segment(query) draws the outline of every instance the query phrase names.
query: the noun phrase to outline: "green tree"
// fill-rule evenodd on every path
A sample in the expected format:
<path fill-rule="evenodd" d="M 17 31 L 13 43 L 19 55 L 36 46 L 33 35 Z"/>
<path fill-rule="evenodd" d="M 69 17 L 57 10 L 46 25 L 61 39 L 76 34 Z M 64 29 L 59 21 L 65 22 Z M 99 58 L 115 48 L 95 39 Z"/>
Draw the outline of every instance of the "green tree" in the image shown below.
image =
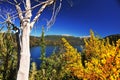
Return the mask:
<path fill-rule="evenodd" d="M 12 80 L 10 79 L 14 80 L 16 76 L 16 72 L 17 60 L 17 55 L 14 42 L 12 35 L 10 31 L 10 28 L 8 24 L 8 31 L 5 33 L 0 33 L 0 73 L 1 71 L 0 77 L 1 75 L 0 79 L 5 80 Z"/>
<path fill-rule="evenodd" d="M 46 54 L 45 49 L 46 47 L 44 35 L 44 27 L 42 27 L 42 31 L 41 38 L 40 43 L 41 41 L 40 45 L 41 49 L 41 57 L 40 55 L 41 63 L 41 68 L 42 70 L 45 66 L 45 62 Z"/>

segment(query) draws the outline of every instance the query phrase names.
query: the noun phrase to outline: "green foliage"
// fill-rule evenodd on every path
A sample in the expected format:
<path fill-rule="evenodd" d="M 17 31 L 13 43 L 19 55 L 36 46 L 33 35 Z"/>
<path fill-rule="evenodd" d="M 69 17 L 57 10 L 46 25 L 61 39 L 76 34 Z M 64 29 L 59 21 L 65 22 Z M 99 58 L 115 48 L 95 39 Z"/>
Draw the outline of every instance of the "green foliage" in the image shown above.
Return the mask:
<path fill-rule="evenodd" d="M 1 74 L 0 75 L 0 79 L 5 80 L 10 80 L 10 79 L 14 80 L 16 76 L 16 69 L 17 59 L 17 55 L 15 47 L 14 41 L 12 37 L 12 33 L 11 35 L 10 30 L 9 30 L 5 33 L 0 33 L 0 70 Z"/>
<path fill-rule="evenodd" d="M 77 46 L 82 45 L 84 45 L 84 39 L 82 38 L 70 36 L 66 36 L 56 35 L 46 35 L 48 36 L 44 36 L 45 41 L 47 46 L 60 46 L 62 43 L 61 38 L 63 38 L 63 37 L 67 39 L 70 43 L 71 45 L 75 46 L 79 45 Z M 34 46 L 39 46 L 40 42 L 41 43 L 39 39 L 41 37 L 36 37 L 32 36 L 30 37 L 31 41 L 30 40 L 31 47 Z"/>
<path fill-rule="evenodd" d="M 45 50 L 46 46 L 45 48 L 46 43 L 45 45 L 46 41 L 45 43 L 44 33 L 44 29 L 42 29 L 42 33 L 40 42 L 41 50 L 41 55 L 40 59 L 41 61 L 40 70 L 38 70 L 36 71 L 35 67 L 37 66 L 32 64 L 32 67 L 30 75 L 30 79 L 33 80 L 33 79 L 36 80 L 62 80 L 64 77 L 65 72 L 64 71 L 65 62 L 63 60 L 63 55 L 64 54 L 60 53 L 64 51 L 57 52 L 57 54 L 54 50 L 53 53 L 50 57 L 46 58 L 45 55 Z M 61 49 L 62 51 L 62 46 L 61 45 Z"/>
<path fill-rule="evenodd" d="M 45 59 L 46 64 L 44 65 L 45 66 L 40 69 L 41 70 L 36 70 L 36 65 L 33 65 L 33 62 L 32 65 L 30 76 L 30 80 L 62 80 L 62 78 L 63 78 L 65 73 L 64 70 L 64 66 L 65 64 L 62 59 L 63 59 L 62 56 L 63 55 L 57 54 L 58 55 L 55 54 L 50 57 Z M 41 65 L 42 67 L 42 64 Z"/>
<path fill-rule="evenodd" d="M 40 80 L 38 79 L 37 79 L 36 75 L 37 77 L 37 72 L 38 72 L 36 68 L 36 63 L 34 61 L 32 64 L 32 67 L 30 71 L 30 76 L 29 80 Z"/>
<path fill-rule="evenodd" d="M 43 68 L 39 70 L 38 71 L 37 75 L 39 75 L 37 80 L 82 80 L 80 79 L 87 80 L 87 79 L 94 80 L 98 79 L 100 80 L 104 80 L 108 79 L 112 80 L 116 80 L 120 79 L 119 75 L 120 61 L 119 57 L 120 51 L 120 40 L 117 41 L 116 45 L 110 45 L 109 39 L 105 40 L 104 39 L 100 39 L 94 35 L 93 31 L 90 32 L 91 36 L 89 39 L 85 39 L 85 45 L 84 52 L 81 53 L 77 52 L 77 50 L 71 46 L 65 38 L 62 38 L 62 42 L 63 40 L 61 47 L 62 47 L 59 52 L 56 53 L 55 51 L 50 57 L 46 58 L 45 59 L 45 64 L 44 68 Z"/>
<path fill-rule="evenodd" d="M 30 47 L 37 46 L 41 45 L 40 44 L 40 37 L 38 37 L 30 36 Z"/>
<path fill-rule="evenodd" d="M 66 65 L 65 69 L 67 73 L 69 72 L 70 74 L 67 74 L 67 78 L 71 77 L 72 78 L 73 78 L 72 80 L 76 80 L 79 79 L 79 80 L 83 79 L 81 80 L 120 80 L 120 38 L 116 43 L 116 47 L 113 43 L 113 45 L 110 44 L 109 39 L 105 40 L 104 39 L 102 40 L 95 36 L 93 32 L 94 31 L 90 31 L 91 36 L 89 40 L 88 39 L 86 40 L 85 38 L 85 44 L 84 53 L 82 55 L 82 59 L 79 53 L 68 43 L 66 39 L 63 38 L 62 40 L 63 40 L 66 51 L 65 54 L 65 58 L 67 62 Z M 78 78 L 76 79 L 74 78 L 77 77 L 75 78 Z M 85 60 L 82 60 L 83 59 Z"/>
<path fill-rule="evenodd" d="M 108 38 L 105 40 L 97 38 L 99 37 L 94 36 L 94 34 L 91 30 L 91 36 L 89 39 L 85 39 L 85 47 L 84 52 L 80 53 L 71 45 L 70 44 L 74 44 L 74 40 L 76 38 L 71 37 L 66 37 L 66 39 L 61 37 L 61 36 L 58 37 L 52 36 L 52 38 L 48 36 L 45 37 L 44 34 L 44 28 L 42 28 L 42 34 L 40 39 L 38 40 L 34 36 L 34 41 L 37 40 L 35 43 L 40 45 L 41 47 L 41 55 L 40 59 L 41 61 L 40 70 L 37 70 L 36 65 L 37 64 L 33 62 L 30 71 L 30 75 L 29 79 L 32 80 L 80 80 L 82 79 L 86 80 L 87 79 L 94 80 L 98 79 L 101 80 L 105 79 L 116 80 L 120 79 L 120 75 L 119 77 L 120 71 L 120 47 L 120 39 L 118 37 L 113 39 L 114 40 L 115 40 L 119 39 L 116 43 L 116 46 L 115 44 L 111 45 Z M 15 37 L 10 33 L 10 31 L 9 29 L 7 33 L 1 33 L 0 36 L 0 80 L 14 80 L 16 79 L 16 75 L 17 57 Z M 50 39 L 56 42 L 52 43 L 52 44 L 57 45 L 59 44 L 60 49 L 57 52 L 53 51 L 53 53 L 50 57 L 46 57 L 46 53 L 45 50 L 46 46 L 49 42 L 45 39 Z M 60 40 L 61 38 L 62 38 L 62 41 Z M 55 41 L 56 40 L 58 40 L 58 41 L 59 42 Z M 72 42 L 73 39 L 73 43 Z"/>
<path fill-rule="evenodd" d="M 116 34 L 114 35 L 110 35 L 105 37 L 106 40 L 108 38 L 111 45 L 113 44 L 117 44 L 115 43 L 119 40 L 117 39 L 120 39 L 120 34 Z"/>
<path fill-rule="evenodd" d="M 43 69 L 44 68 L 46 63 L 45 60 L 46 56 L 45 58 L 46 53 L 45 55 L 45 50 L 46 46 L 45 45 L 44 32 L 44 27 L 42 27 L 42 33 L 40 43 L 41 41 L 40 45 L 41 49 L 41 57 L 40 58 L 42 62 L 41 63 L 41 69 Z"/>

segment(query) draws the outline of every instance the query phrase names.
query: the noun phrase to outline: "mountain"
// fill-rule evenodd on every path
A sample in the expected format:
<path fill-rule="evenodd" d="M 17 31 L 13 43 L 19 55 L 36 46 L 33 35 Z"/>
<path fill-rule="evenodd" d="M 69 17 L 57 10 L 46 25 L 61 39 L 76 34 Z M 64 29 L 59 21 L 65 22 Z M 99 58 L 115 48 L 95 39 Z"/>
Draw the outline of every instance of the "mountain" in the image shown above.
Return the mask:
<path fill-rule="evenodd" d="M 120 40 L 120 34 L 113 34 L 115 35 L 111 35 L 104 37 L 106 40 L 108 37 L 111 45 L 113 41 L 114 44 L 116 44 L 116 42 L 119 38 Z"/>
<path fill-rule="evenodd" d="M 90 39 L 88 38 L 90 38 L 90 36 L 84 37 L 76 37 L 72 36 L 58 35 L 47 35 L 46 37 L 45 35 L 45 40 L 47 47 L 48 45 L 51 46 L 56 46 L 57 45 L 58 46 L 62 44 L 62 40 L 60 39 L 64 38 L 67 39 L 68 42 L 73 46 L 77 46 L 84 45 L 84 38 Z M 37 37 L 32 36 L 30 37 L 31 41 L 30 39 L 31 48 L 33 46 L 39 46 L 41 41 L 40 42 L 41 37 Z M 104 39 L 110 38 L 109 39 L 111 45 L 113 41 L 114 44 L 116 44 L 116 42 L 119 38 L 120 40 L 120 34 L 113 34 L 115 35 L 110 35 L 103 38 Z"/>
<path fill-rule="evenodd" d="M 61 39 L 63 38 L 67 39 L 70 44 L 74 46 L 77 46 L 84 45 L 84 39 L 82 38 L 71 36 L 55 35 L 48 35 L 46 36 L 45 37 L 46 45 L 51 45 L 52 46 L 57 45 L 61 45 L 62 41 Z M 40 45 L 40 39 L 42 38 L 38 37 L 31 36 L 30 39 L 31 39 L 30 44 L 31 42 L 31 46 L 35 46 Z"/>
<path fill-rule="evenodd" d="M 58 45 L 57 46 L 62 44 L 62 40 L 60 39 L 64 38 L 67 39 L 68 42 L 73 46 L 77 46 L 84 45 L 84 38 L 88 38 L 88 40 L 90 36 L 84 37 L 76 37 L 72 36 L 58 35 L 48 35 L 46 36 L 45 37 L 46 45 L 54 46 Z M 39 46 L 41 41 L 40 42 L 41 38 L 41 37 L 30 36 L 30 45 L 31 47 L 35 46 Z M 114 44 L 116 44 L 116 42 L 119 38 L 120 40 L 120 34 L 113 34 L 115 35 L 110 35 L 103 38 L 104 39 L 105 39 L 109 38 L 110 42 L 111 45 L 113 41 Z M 12 34 L 13 40 L 16 42 L 15 36 L 16 35 Z M 2 33 L 0 33 L 0 34 L 4 34 Z"/>

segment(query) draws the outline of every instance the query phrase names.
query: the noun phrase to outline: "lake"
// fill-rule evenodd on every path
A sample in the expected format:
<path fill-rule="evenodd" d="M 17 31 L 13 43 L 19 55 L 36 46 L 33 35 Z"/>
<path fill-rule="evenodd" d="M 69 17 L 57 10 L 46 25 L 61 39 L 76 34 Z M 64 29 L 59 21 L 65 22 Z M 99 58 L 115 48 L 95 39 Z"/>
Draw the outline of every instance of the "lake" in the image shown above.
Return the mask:
<path fill-rule="evenodd" d="M 30 49 L 31 55 L 31 62 L 36 62 L 37 66 L 37 69 L 39 69 L 41 61 L 40 62 L 40 58 L 39 60 L 41 54 L 41 50 L 40 46 L 36 46 L 38 47 L 33 47 Z M 58 49 L 58 47 L 54 46 L 47 46 L 46 49 L 46 57 L 48 57 L 54 52 L 52 51 L 57 51 Z M 78 51 L 81 51 L 80 46 L 75 46 L 75 49 L 76 47 Z"/>

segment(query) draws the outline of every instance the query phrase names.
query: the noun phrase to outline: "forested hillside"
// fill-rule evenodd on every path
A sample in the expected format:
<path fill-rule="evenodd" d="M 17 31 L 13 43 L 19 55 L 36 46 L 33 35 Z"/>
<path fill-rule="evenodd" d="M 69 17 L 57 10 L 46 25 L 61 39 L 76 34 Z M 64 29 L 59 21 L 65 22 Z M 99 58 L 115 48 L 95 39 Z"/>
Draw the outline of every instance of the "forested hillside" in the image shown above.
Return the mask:
<path fill-rule="evenodd" d="M 74 46 L 75 44 L 75 46 L 84 45 L 84 38 L 76 37 L 72 36 L 68 36 L 54 35 L 48 35 L 46 36 L 45 37 L 46 45 L 53 45 L 51 46 L 60 45 L 62 43 L 61 40 L 61 38 L 66 38 L 70 43 L 70 44 Z M 31 47 L 34 46 L 39 46 L 41 41 L 40 42 L 41 37 L 30 36 L 30 43 Z M 116 34 L 112 35 L 109 35 L 103 38 L 105 39 L 109 38 L 110 42 L 111 45 L 112 43 L 112 42 L 116 44 L 116 42 L 119 38 L 120 40 L 120 34 Z M 15 36 L 16 35 L 12 34 L 13 39 L 15 42 Z M 85 38 L 89 39 L 89 37 L 87 37 Z M 1 34 L 1 33 L 0 32 L 0 34 Z"/>
<path fill-rule="evenodd" d="M 111 45 L 112 43 L 112 42 L 116 44 L 116 42 L 119 38 L 120 40 L 120 34 L 113 34 L 115 35 L 111 35 L 104 37 L 106 38 L 104 39 L 109 38 L 110 42 Z"/>
<path fill-rule="evenodd" d="M 53 45 L 51 46 L 55 45 L 53 46 L 58 45 L 59 45 L 63 42 L 61 42 L 61 38 L 65 38 L 69 41 L 71 45 L 76 46 L 84 45 L 84 39 L 85 37 L 83 38 L 71 36 L 67 36 L 55 35 L 48 35 L 46 36 L 45 37 L 46 45 Z M 111 45 L 112 43 L 112 42 L 116 44 L 116 42 L 119 38 L 120 40 L 120 34 L 115 34 L 113 35 L 109 35 L 103 38 L 105 38 L 105 39 L 109 38 L 110 42 Z M 40 37 L 36 37 L 32 36 L 29 38 L 31 39 L 30 44 L 31 42 L 31 47 L 34 46 L 38 46 L 39 45 L 41 41 L 40 42 Z M 89 39 L 89 37 L 87 37 L 85 38 Z"/>
<path fill-rule="evenodd" d="M 80 45 L 84 45 L 84 39 L 82 38 L 72 36 L 68 36 L 54 35 L 49 35 L 45 36 L 46 45 L 55 45 L 53 46 L 58 45 L 60 45 L 62 43 L 61 38 L 66 38 L 70 43 L 71 44 L 74 46 L 75 44 L 75 46 Z M 31 42 L 31 46 L 35 46 L 39 45 L 41 41 L 40 42 L 40 37 L 36 37 L 32 36 L 29 38 L 31 39 L 30 44 Z"/>
<path fill-rule="evenodd" d="M 45 37 L 46 42 L 42 39 L 39 37 L 35 37 L 31 36 L 31 41 L 32 45 L 36 46 L 42 44 L 42 51 L 41 49 L 42 56 L 40 57 L 41 63 L 39 66 L 40 66 L 40 70 L 37 70 L 36 65 L 38 64 L 34 62 L 32 63 L 31 64 L 30 75 L 29 80 L 50 80 L 48 79 L 55 80 L 83 80 L 87 79 L 92 80 L 119 80 L 120 78 L 119 73 L 120 75 L 120 62 L 120 38 L 118 34 L 116 35 L 112 35 L 108 36 L 103 39 L 101 39 L 95 36 L 93 32 L 91 30 L 91 37 L 89 38 L 82 38 L 70 36 L 57 36 L 53 35 L 45 36 Z M 2 33 L 0 35 L 0 60 L 0 69 L 1 73 L 0 76 L 0 80 L 10 80 L 10 79 L 14 80 L 16 79 L 17 61 L 17 54 L 15 36 L 14 34 Z M 49 57 L 45 57 L 45 44 L 43 43 L 46 43 L 46 45 L 63 45 L 60 47 L 60 51 L 56 52 L 53 52 L 51 56 Z M 80 52 L 79 52 L 71 45 L 81 45 L 79 44 L 84 44 L 84 50 Z M 116 43 L 116 45 L 113 45 L 109 44 L 109 40 L 112 42 L 113 41 L 117 40 Z M 107 39 L 105 38 L 109 38 L 110 39 Z"/>

